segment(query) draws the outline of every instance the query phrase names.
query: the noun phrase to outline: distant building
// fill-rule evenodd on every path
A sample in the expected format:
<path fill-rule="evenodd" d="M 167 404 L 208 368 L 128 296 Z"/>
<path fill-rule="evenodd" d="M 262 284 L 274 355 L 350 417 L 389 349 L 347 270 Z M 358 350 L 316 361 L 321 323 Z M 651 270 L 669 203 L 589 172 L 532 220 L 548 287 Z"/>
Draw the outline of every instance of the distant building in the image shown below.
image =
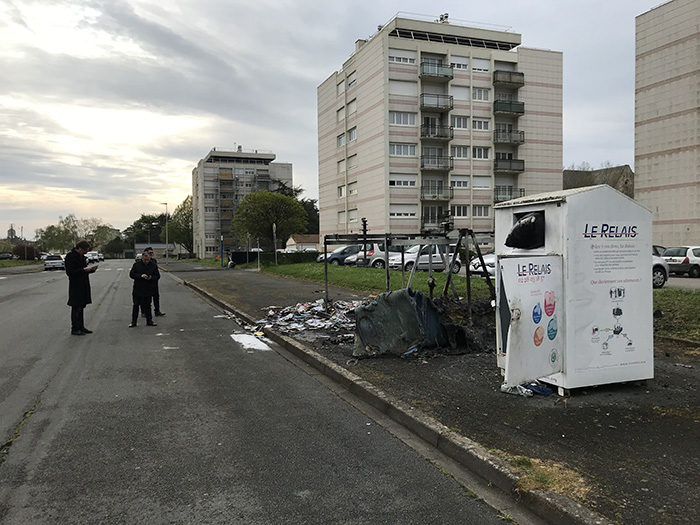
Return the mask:
<path fill-rule="evenodd" d="M 354 54 L 317 89 L 318 123 L 320 235 L 358 233 L 365 216 L 372 234 L 428 232 L 438 229 L 448 216 L 457 228 L 471 228 L 476 232 L 493 232 L 493 204 L 529 194 L 562 189 L 562 52 L 521 47 L 521 35 L 513 32 L 467 27 L 440 15 L 439 20 L 427 21 L 396 17 L 367 40 L 357 40 Z"/>
<path fill-rule="evenodd" d="M 310 235 L 292 234 L 286 243 L 286 249 L 293 249 L 298 251 L 311 250 L 315 250 L 320 251 L 319 239 L 319 235 Z"/>
<path fill-rule="evenodd" d="M 679 246 L 700 243 L 700 78 L 698 67 L 700 59 L 700 0 L 672 0 L 638 16 L 636 22 L 635 131 L 635 200 L 652 211 L 654 243 L 670 246 Z"/>
<path fill-rule="evenodd" d="M 634 173 L 628 164 L 622 166 L 593 170 L 564 170 L 563 175 L 563 190 L 606 184 L 610 186 L 631 198 L 634 199 Z"/>
<path fill-rule="evenodd" d="M 256 191 L 277 189 L 276 181 L 292 186 L 292 164 L 275 162 L 276 155 L 270 152 L 255 151 L 245 151 L 239 146 L 236 151 L 226 151 L 214 148 L 199 162 L 192 172 L 193 238 L 194 251 L 200 258 L 212 258 L 219 255 L 223 238 L 223 252 L 245 249 L 248 239 L 235 239 L 231 231 L 231 221 L 240 202 L 246 195 Z"/>

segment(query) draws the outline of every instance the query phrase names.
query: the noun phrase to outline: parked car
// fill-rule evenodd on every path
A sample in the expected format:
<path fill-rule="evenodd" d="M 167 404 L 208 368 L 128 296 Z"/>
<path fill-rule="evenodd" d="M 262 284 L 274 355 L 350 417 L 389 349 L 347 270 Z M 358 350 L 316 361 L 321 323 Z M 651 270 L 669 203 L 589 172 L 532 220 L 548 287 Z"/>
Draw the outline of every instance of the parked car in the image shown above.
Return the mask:
<path fill-rule="evenodd" d="M 135 260 L 141 260 L 142 256 L 142 253 L 136 253 L 135 258 Z"/>
<path fill-rule="evenodd" d="M 44 261 L 44 270 L 54 270 L 58 269 L 63 270 L 65 269 L 65 265 L 63 257 L 60 255 L 47 255 Z"/>
<path fill-rule="evenodd" d="M 334 265 L 343 265 L 346 258 L 351 255 L 357 254 L 361 250 L 361 245 L 346 245 L 338 247 L 330 253 L 327 254 L 327 263 Z M 326 254 L 322 253 L 317 258 L 317 262 L 324 262 L 326 259 Z"/>
<path fill-rule="evenodd" d="M 669 266 L 670 273 L 680 275 L 686 273 L 691 277 L 695 278 L 700 277 L 700 246 L 670 247 L 665 250 L 662 257 L 665 259 Z"/>
<path fill-rule="evenodd" d="M 666 247 L 658 245 L 652 245 L 652 251 L 653 255 L 659 256 L 663 256 L 663 254 L 666 249 Z"/>
<path fill-rule="evenodd" d="M 424 245 L 421 250 L 420 257 L 418 255 L 419 245 L 414 245 L 406 250 L 403 254 L 403 268 L 407 271 L 411 271 L 417 260 L 417 270 L 428 270 L 432 265 L 432 269 L 436 271 L 444 271 L 443 255 L 450 261 L 454 252 L 455 246 L 451 244 L 447 250 L 445 245 Z M 389 267 L 392 269 L 401 269 L 402 257 L 402 253 L 394 253 L 389 258 Z M 451 269 L 453 273 L 458 273 L 461 269 L 461 260 L 458 253 L 457 257 Z"/>
<path fill-rule="evenodd" d="M 4 253 L 0 253 L 0 260 L 11 260 L 13 259 L 13 255 L 12 254 L 7 252 L 2 252 Z"/>
<path fill-rule="evenodd" d="M 486 270 L 491 277 L 495 276 L 496 270 L 497 257 L 495 253 L 489 253 L 483 255 L 484 264 L 486 265 Z M 483 270 L 481 264 L 481 262 L 477 256 L 470 261 L 469 266 L 470 272 L 475 273 L 480 273 L 483 277 Z"/>
<path fill-rule="evenodd" d="M 99 253 L 98 254 L 98 259 L 99 261 L 103 261 L 105 260 L 104 255 L 105 254 Z"/>
<path fill-rule="evenodd" d="M 355 264 L 358 266 L 367 266 L 375 268 L 385 268 L 386 266 L 385 257 L 386 255 L 384 243 L 373 243 L 367 245 L 366 251 L 361 250 L 357 253 Z M 401 253 L 401 246 L 393 246 L 389 245 L 389 258 L 392 254 Z M 365 254 L 367 259 L 365 263 Z M 349 265 L 346 259 L 346 265 Z"/>
<path fill-rule="evenodd" d="M 653 288 L 662 288 L 667 281 L 669 274 L 670 269 L 668 263 L 661 257 L 652 253 L 652 284 Z"/>

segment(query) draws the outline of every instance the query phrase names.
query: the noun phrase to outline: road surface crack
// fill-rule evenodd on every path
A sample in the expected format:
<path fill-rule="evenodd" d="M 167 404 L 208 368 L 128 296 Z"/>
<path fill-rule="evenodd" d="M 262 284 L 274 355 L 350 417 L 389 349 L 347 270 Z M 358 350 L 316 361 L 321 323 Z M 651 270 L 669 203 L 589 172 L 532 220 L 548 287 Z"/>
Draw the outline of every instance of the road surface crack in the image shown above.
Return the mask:
<path fill-rule="evenodd" d="M 20 437 L 22 428 L 29 420 L 39 407 L 43 395 L 48 388 L 52 381 L 58 373 L 58 369 L 55 374 L 52 376 L 44 387 L 37 395 L 34 403 L 30 409 L 25 413 L 20 421 L 13 430 L 10 438 L 5 443 L 0 446 L 0 465 L 1 467 L 9 454 L 10 449 L 14 442 Z"/>

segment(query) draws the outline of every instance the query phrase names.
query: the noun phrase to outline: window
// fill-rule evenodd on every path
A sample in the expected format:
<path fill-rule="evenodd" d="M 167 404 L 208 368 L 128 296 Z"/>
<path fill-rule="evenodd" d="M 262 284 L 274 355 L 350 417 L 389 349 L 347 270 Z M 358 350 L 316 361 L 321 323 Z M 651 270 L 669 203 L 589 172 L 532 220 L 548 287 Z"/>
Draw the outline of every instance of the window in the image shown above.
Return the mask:
<path fill-rule="evenodd" d="M 473 64 L 472 69 L 475 71 L 489 71 L 491 63 L 489 59 L 484 59 L 474 58 L 473 60 Z"/>
<path fill-rule="evenodd" d="M 358 128 L 354 127 L 347 131 L 348 138 L 348 142 L 351 142 L 357 139 L 357 129 Z"/>
<path fill-rule="evenodd" d="M 486 88 L 473 88 L 472 90 L 473 100 L 482 101 L 489 101 L 490 95 L 489 97 L 490 90 Z"/>
<path fill-rule="evenodd" d="M 417 180 L 417 175 L 413 174 L 408 174 L 390 173 L 389 178 L 389 187 L 415 187 Z"/>
<path fill-rule="evenodd" d="M 205 238 L 211 240 L 216 239 L 216 235 L 214 234 L 205 234 Z"/>
<path fill-rule="evenodd" d="M 355 98 L 354 100 L 350 101 L 347 106 L 348 110 L 348 115 L 351 115 L 357 112 L 357 102 Z"/>
<path fill-rule="evenodd" d="M 389 143 L 389 154 L 396 156 L 416 156 L 416 144 Z"/>
<path fill-rule="evenodd" d="M 498 160 L 513 160 L 514 158 L 514 153 L 512 152 L 496 152 L 494 157 Z"/>
<path fill-rule="evenodd" d="M 357 222 L 358 220 L 358 210 L 356 209 L 350 209 L 352 210 L 348 210 L 348 222 L 350 223 Z"/>
<path fill-rule="evenodd" d="M 415 64 L 417 55 L 416 51 L 403 49 L 389 48 L 388 51 L 388 60 L 389 62 L 409 64 Z"/>
<path fill-rule="evenodd" d="M 413 204 L 389 204 L 389 216 L 396 218 L 409 218 L 416 217 L 417 213 L 417 205 Z"/>
<path fill-rule="evenodd" d="M 345 187 L 344 185 L 342 186 L 338 186 L 338 192 L 337 190 L 338 196 L 338 198 L 343 198 L 345 195 Z"/>
<path fill-rule="evenodd" d="M 491 189 L 491 176 L 473 176 L 473 189 Z"/>
<path fill-rule="evenodd" d="M 348 195 L 350 196 L 359 194 L 358 193 L 357 182 L 353 182 L 348 184 Z"/>
<path fill-rule="evenodd" d="M 204 199 L 207 200 L 212 200 L 216 198 L 216 194 L 209 193 L 205 193 L 204 195 Z"/>
<path fill-rule="evenodd" d="M 417 96 L 418 92 L 417 82 L 392 80 L 389 80 L 389 93 L 392 95 L 398 95 Z"/>
<path fill-rule="evenodd" d="M 472 121 L 472 129 L 475 130 L 488 131 L 490 128 L 490 119 L 477 118 L 473 118 Z"/>
<path fill-rule="evenodd" d="M 338 168 L 338 174 L 341 174 L 345 172 L 346 168 L 346 161 L 344 158 L 343 160 L 337 162 Z"/>
<path fill-rule="evenodd" d="M 469 188 L 469 177 L 467 176 L 453 175 L 450 183 L 453 188 Z"/>
<path fill-rule="evenodd" d="M 339 147 L 344 146 L 346 142 L 346 138 L 344 133 L 337 137 L 337 146 Z"/>
<path fill-rule="evenodd" d="M 234 175 L 243 175 L 245 174 L 245 170 L 242 168 L 235 168 L 234 171 Z"/>
<path fill-rule="evenodd" d="M 490 215 L 490 206 L 486 205 L 473 205 L 473 216 L 476 217 L 489 217 Z"/>
<path fill-rule="evenodd" d="M 469 215 L 469 205 L 454 205 L 452 206 L 451 207 L 451 213 L 452 217 L 468 217 Z"/>
<path fill-rule="evenodd" d="M 457 129 L 468 129 L 469 117 L 465 116 L 457 115 L 451 115 L 451 126 Z"/>
<path fill-rule="evenodd" d="M 337 122 L 340 122 L 344 120 L 345 116 L 345 107 L 343 107 L 338 110 L 337 111 Z"/>
<path fill-rule="evenodd" d="M 348 88 L 351 87 L 356 84 L 356 72 L 352 72 L 347 78 L 347 82 Z"/>
<path fill-rule="evenodd" d="M 340 224 L 345 224 L 346 220 L 346 216 L 345 211 L 339 211 L 337 215 L 337 223 Z"/>
<path fill-rule="evenodd" d="M 345 92 L 345 83 L 344 81 L 337 84 L 337 97 Z"/>
<path fill-rule="evenodd" d="M 389 111 L 389 123 L 396 125 L 407 125 L 414 126 L 416 123 L 416 113 Z"/>
<path fill-rule="evenodd" d="M 355 154 L 353 155 L 348 157 L 347 162 L 348 160 L 348 168 L 351 169 L 356 168 L 357 166 L 357 154 Z"/>
<path fill-rule="evenodd" d="M 468 67 L 469 62 L 468 57 L 455 56 L 451 56 L 451 66 L 455 69 L 468 69 L 469 65 Z"/>
<path fill-rule="evenodd" d="M 205 212 L 214 213 L 218 210 L 217 209 L 216 207 L 205 207 Z"/>
<path fill-rule="evenodd" d="M 469 151 L 470 147 L 468 146 L 452 146 L 451 149 L 451 156 L 455 158 L 469 158 Z"/>
<path fill-rule="evenodd" d="M 469 100 L 469 87 L 465 86 L 458 86 L 454 85 L 450 87 L 451 93 L 454 99 L 465 100 Z"/>
<path fill-rule="evenodd" d="M 486 147 L 473 147 L 472 150 L 472 157 L 475 159 L 483 159 L 485 160 L 490 158 L 489 156 L 489 152 L 490 148 Z"/>
<path fill-rule="evenodd" d="M 245 175 L 255 175 L 255 170 L 253 169 L 245 169 Z"/>
<path fill-rule="evenodd" d="M 390 62 L 416 64 L 416 60 L 415 58 L 407 57 L 395 56 L 389 55 L 388 59 L 389 61 Z"/>

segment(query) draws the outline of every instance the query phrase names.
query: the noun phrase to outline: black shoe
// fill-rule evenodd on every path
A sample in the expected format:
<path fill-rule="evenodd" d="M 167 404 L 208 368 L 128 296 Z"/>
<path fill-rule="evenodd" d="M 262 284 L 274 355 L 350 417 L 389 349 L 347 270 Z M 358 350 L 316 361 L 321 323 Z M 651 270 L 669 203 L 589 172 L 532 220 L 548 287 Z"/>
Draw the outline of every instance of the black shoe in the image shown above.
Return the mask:
<path fill-rule="evenodd" d="M 90 334 L 94 332 L 86 328 L 83 328 L 80 330 L 84 333 L 82 334 Z"/>
<path fill-rule="evenodd" d="M 162 312 L 158 311 L 156 313 L 155 311 L 155 316 L 165 316 L 166 314 Z"/>
<path fill-rule="evenodd" d="M 71 335 L 78 335 L 82 336 L 86 334 L 82 332 L 84 331 L 78 330 L 72 330 L 71 333 Z"/>
<path fill-rule="evenodd" d="M 157 324 L 153 322 L 147 322 L 147 326 L 157 326 Z"/>
<path fill-rule="evenodd" d="M 131 328 L 133 327 L 136 327 L 137 325 L 137 324 L 132 322 L 130 325 L 127 326 Z"/>

